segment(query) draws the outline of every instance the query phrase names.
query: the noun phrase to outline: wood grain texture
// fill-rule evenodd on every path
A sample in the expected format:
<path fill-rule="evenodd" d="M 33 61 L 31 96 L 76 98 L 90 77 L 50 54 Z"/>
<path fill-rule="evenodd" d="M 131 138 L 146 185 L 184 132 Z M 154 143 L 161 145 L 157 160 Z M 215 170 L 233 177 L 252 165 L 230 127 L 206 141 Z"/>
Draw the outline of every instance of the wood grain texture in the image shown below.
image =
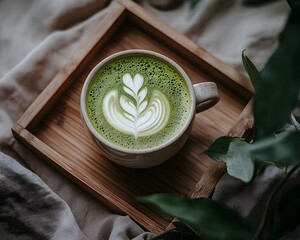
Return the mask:
<path fill-rule="evenodd" d="M 193 198 L 206 197 L 210 197 L 216 185 L 220 179 L 226 172 L 226 164 L 222 162 L 214 161 L 210 163 L 210 164 L 204 173 L 202 177 L 191 194 L 189 195 Z M 251 100 L 243 110 L 236 122 L 233 126 L 229 131 L 227 135 L 233 137 L 251 138 L 253 136 L 245 136 L 245 134 L 251 134 L 253 127 L 252 102 Z"/>
<path fill-rule="evenodd" d="M 223 167 L 215 164 L 204 152 L 215 139 L 221 136 L 235 131 L 239 134 L 246 130 L 247 123 L 240 120 L 247 115 L 243 110 L 250 100 L 251 90 L 247 84 L 243 85 L 243 81 L 250 81 L 193 43 L 182 35 L 169 28 L 146 12 L 132 1 L 114 1 L 108 16 L 95 29 L 81 55 L 69 65 L 62 69 L 45 90 L 29 108 L 13 128 L 14 136 L 49 163 L 115 211 L 128 214 L 144 228 L 155 233 L 160 233 L 168 227 L 172 219 L 160 213 L 150 206 L 139 203 L 134 197 L 158 193 L 165 193 L 190 196 L 209 196 L 223 171 Z M 185 146 L 171 159 L 162 165 L 149 169 L 129 169 L 115 165 L 102 156 L 96 145 L 90 138 L 82 123 L 80 113 L 80 94 L 82 86 L 88 74 L 97 63 L 109 55 L 127 49 L 146 49 L 156 51 L 169 57 L 179 64 L 186 71 L 193 83 L 208 81 L 216 81 L 220 94 L 220 101 L 216 106 L 195 116 L 192 132 Z"/>

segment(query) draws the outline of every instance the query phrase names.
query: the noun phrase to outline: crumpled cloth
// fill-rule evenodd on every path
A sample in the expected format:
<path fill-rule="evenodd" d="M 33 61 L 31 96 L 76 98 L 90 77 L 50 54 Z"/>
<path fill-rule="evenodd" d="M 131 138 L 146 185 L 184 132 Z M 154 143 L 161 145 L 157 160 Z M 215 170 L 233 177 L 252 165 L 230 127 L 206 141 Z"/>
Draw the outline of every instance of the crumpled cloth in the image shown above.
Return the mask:
<path fill-rule="evenodd" d="M 68 205 L 63 201 L 36 175 L 16 162 L 8 156 L 0 152 L 1 165 L 0 166 L 0 179 L 1 183 L 0 192 L 1 201 L 0 216 L 0 233 L 1 239 L 52 239 L 63 239 L 71 233 L 74 239 L 87 239 L 80 230 Z"/>
<path fill-rule="evenodd" d="M 98 239 L 151 239 L 153 235 L 144 231 L 130 217 L 115 214 L 42 161 L 17 142 L 13 137 L 10 129 L 26 109 L 57 73 L 72 57 L 76 57 L 76 51 L 87 38 L 88 34 L 110 9 L 109 1 L 85 0 L 54 0 L 50 1 L 32 0 L 0 0 L 0 152 L 0 198 L 1 202 L 0 215 L 0 239 L 87 239 L 91 240 Z M 171 11 L 158 11 L 145 0 L 139 3 L 167 24 L 179 31 L 234 68 L 245 73 L 241 63 L 241 53 L 243 48 L 259 69 L 264 65 L 276 44 L 278 35 L 283 27 L 289 12 L 289 7 L 285 1 L 278 1 L 257 7 L 245 6 L 238 0 L 202 0 L 192 9 L 187 1 L 180 7 Z M 214 198 L 227 204 L 240 203 L 237 208 L 243 214 L 249 213 L 263 194 L 260 181 L 254 182 L 251 191 L 235 183 L 235 180 L 226 174 L 217 186 Z M 265 171 L 261 179 L 269 186 L 276 178 L 278 173 L 273 171 Z M 16 223 L 20 224 L 20 228 L 14 228 Z"/>
<path fill-rule="evenodd" d="M 90 226 L 95 227 L 93 221 L 97 221 L 97 231 L 102 232 L 97 234 L 95 230 L 93 238 L 86 237 L 79 227 L 73 215 L 72 211 L 65 201 L 64 201 L 55 193 L 35 174 L 31 171 L 25 168 L 12 158 L 0 152 L 0 197 L 1 201 L 0 216 L 0 236 L 2 240 L 9 239 L 15 240 L 32 239 L 36 240 L 57 239 L 65 240 L 112 239 L 147 239 L 151 234 L 144 233 L 137 225 L 132 222 L 128 216 L 121 216 L 108 212 L 106 209 L 98 207 L 93 203 L 86 201 L 85 203 L 80 199 L 73 201 L 73 208 L 78 200 L 78 204 L 86 204 L 81 207 L 81 214 L 85 221 L 84 228 L 88 231 Z M 82 193 L 75 194 L 70 187 L 65 186 L 63 190 L 67 191 L 75 197 Z M 92 218 L 88 216 L 91 207 L 98 218 Z"/>

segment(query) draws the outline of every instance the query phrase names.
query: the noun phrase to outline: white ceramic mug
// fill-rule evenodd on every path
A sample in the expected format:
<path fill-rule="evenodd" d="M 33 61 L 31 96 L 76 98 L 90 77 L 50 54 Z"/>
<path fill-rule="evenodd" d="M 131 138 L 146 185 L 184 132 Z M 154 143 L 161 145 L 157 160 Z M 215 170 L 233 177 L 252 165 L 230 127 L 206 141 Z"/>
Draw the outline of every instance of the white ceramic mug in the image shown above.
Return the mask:
<path fill-rule="evenodd" d="M 187 140 L 190 134 L 195 113 L 198 113 L 207 109 L 215 105 L 219 101 L 219 96 L 216 84 L 213 82 L 206 82 L 198 83 L 193 85 L 187 74 L 184 71 L 179 65 L 169 58 L 161 54 L 147 50 L 133 49 L 135 50 L 128 50 L 116 53 L 106 58 L 96 65 L 87 77 L 82 89 L 80 103 L 82 119 L 88 131 L 99 147 L 102 154 L 115 163 L 126 167 L 135 168 L 149 168 L 160 164 L 171 158 L 173 156 L 180 150 Z M 134 150 L 119 146 L 109 141 L 99 134 L 99 133 L 93 126 L 87 113 L 86 100 L 87 89 L 91 81 L 98 70 L 108 63 L 123 56 L 131 56 L 133 55 L 154 57 L 169 64 L 181 74 L 187 85 L 190 97 L 190 110 L 184 124 L 178 133 L 178 134 L 161 145 L 146 149 L 140 149 Z"/>

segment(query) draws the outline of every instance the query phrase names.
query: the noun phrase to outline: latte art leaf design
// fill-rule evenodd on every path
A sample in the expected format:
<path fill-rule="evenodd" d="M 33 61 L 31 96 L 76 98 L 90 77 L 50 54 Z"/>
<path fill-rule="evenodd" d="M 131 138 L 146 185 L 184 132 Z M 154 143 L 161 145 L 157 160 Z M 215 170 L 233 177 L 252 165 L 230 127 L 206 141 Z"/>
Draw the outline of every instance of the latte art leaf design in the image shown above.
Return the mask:
<path fill-rule="evenodd" d="M 119 99 L 117 90 L 112 90 L 105 95 L 103 102 L 103 109 L 105 118 L 111 126 L 118 130 L 127 134 L 133 135 L 136 139 L 139 137 L 152 135 L 163 129 L 166 125 L 170 116 L 170 105 L 165 95 L 161 91 L 154 89 L 149 102 L 147 99 L 148 92 L 147 87 L 143 87 L 144 79 L 142 75 L 136 74 L 133 79 L 130 74 L 124 74 L 122 79 L 124 84 L 123 89 L 128 96 L 122 94 Z"/>

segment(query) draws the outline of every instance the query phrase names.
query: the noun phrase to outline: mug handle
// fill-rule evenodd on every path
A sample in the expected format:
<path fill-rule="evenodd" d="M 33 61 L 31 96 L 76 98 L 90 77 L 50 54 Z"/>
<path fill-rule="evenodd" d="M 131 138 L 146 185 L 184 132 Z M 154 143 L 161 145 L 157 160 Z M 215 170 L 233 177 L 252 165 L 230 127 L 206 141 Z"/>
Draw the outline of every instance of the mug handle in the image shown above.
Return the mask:
<path fill-rule="evenodd" d="M 209 108 L 213 106 L 218 102 L 220 97 L 219 96 L 218 90 L 216 84 L 213 82 L 201 82 L 203 83 L 198 83 L 193 85 L 194 93 L 195 91 L 196 107 L 196 113 L 198 113 L 208 109 Z"/>

